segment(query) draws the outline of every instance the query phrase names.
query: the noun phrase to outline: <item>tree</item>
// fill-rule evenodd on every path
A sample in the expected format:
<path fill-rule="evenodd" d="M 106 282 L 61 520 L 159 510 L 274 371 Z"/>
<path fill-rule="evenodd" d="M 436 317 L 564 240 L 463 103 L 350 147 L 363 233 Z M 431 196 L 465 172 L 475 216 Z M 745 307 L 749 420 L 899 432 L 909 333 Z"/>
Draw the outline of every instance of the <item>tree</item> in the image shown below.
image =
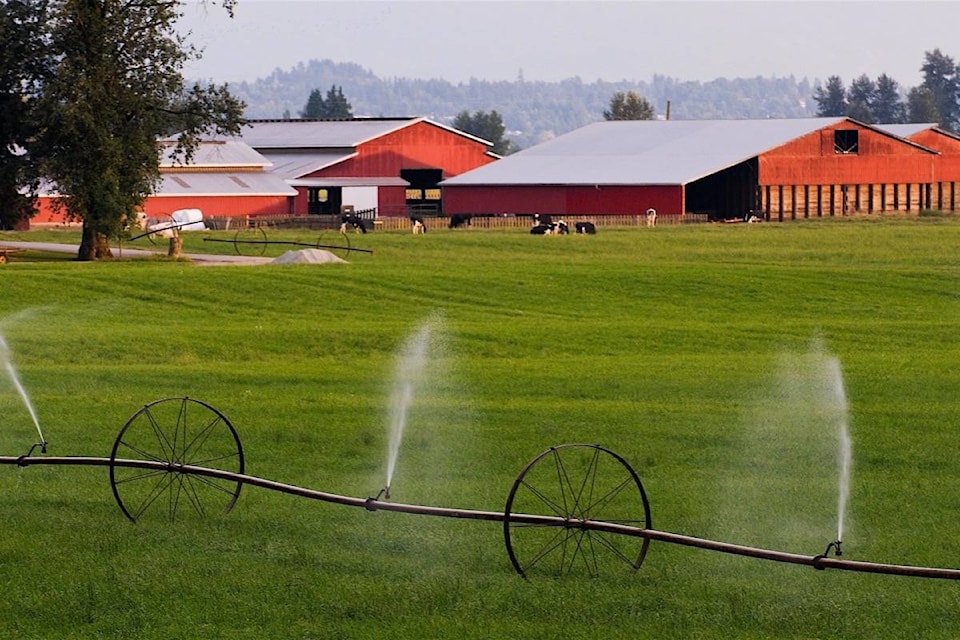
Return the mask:
<path fill-rule="evenodd" d="M 929 89 L 921 86 L 913 88 L 909 91 L 907 101 L 908 121 L 912 123 L 936 123 L 940 122 L 940 115 L 937 106 L 935 97 Z"/>
<path fill-rule="evenodd" d="M 939 122 L 942 127 L 950 131 L 960 131 L 960 105 L 957 100 L 960 95 L 960 75 L 958 75 L 957 67 L 952 58 L 942 53 L 938 48 L 931 52 L 925 52 L 925 61 L 921 68 L 924 78 L 921 86 L 930 91 L 940 117 Z"/>
<path fill-rule="evenodd" d="M 328 90 L 325 100 L 319 89 L 311 90 L 306 106 L 300 115 L 304 119 L 339 120 L 349 119 L 353 117 L 351 105 L 344 96 L 342 88 L 334 85 Z"/>
<path fill-rule="evenodd" d="M 602 112 L 604 117 L 607 121 L 615 120 L 652 120 L 654 117 L 654 109 L 647 99 L 643 97 L 631 90 L 625 93 L 619 91 L 614 94 L 610 101 L 610 110 Z"/>
<path fill-rule="evenodd" d="M 813 96 L 818 105 L 817 115 L 821 117 L 838 117 L 846 115 L 846 94 L 842 80 L 839 76 L 830 76 L 827 81 L 825 88 L 818 85 L 815 89 Z"/>
<path fill-rule="evenodd" d="M 510 154 L 514 151 L 511 141 L 503 137 L 506 130 L 500 115 L 496 110 L 492 110 L 488 113 L 482 110 L 478 110 L 472 116 L 467 110 L 463 110 L 454 118 L 453 127 L 460 130 L 485 140 L 491 143 L 490 151 L 502 156 Z"/>
<path fill-rule="evenodd" d="M 9 0 L 0 4 L 0 42 L 5 43 L 0 49 L 0 229 L 14 228 L 19 221 L 32 215 L 38 178 L 36 162 L 29 150 L 37 132 L 35 124 L 35 107 L 50 61 L 45 33 L 46 7 L 44 0 Z"/>
<path fill-rule="evenodd" d="M 310 94 L 304 110 L 300 114 L 301 119 L 320 119 L 323 117 L 324 105 L 324 101 L 322 93 L 319 89 L 313 89 Z"/>
<path fill-rule="evenodd" d="M 324 113 L 323 118 L 331 120 L 338 120 L 349 119 L 353 117 L 351 104 L 346 100 L 342 91 L 342 87 L 338 87 L 334 85 L 328 90 L 324 104 Z"/>
<path fill-rule="evenodd" d="M 45 177 L 51 180 L 61 197 L 57 201 L 69 218 L 82 220 L 82 238 L 77 259 L 90 260 L 110 256 L 109 239 L 119 233 L 127 216 L 139 208 L 159 182 L 160 138 L 171 137 L 174 156 L 188 161 L 204 134 L 239 134 L 244 104 L 230 96 L 226 86 L 186 86 L 182 73 L 184 61 L 200 56 L 174 29 L 182 0 L 51 0 L 51 50 L 58 59 L 43 87 L 37 108 L 40 128 L 35 147 Z M 231 12 L 234 0 L 223 0 L 224 7 Z"/>
<path fill-rule="evenodd" d="M 901 100 L 899 87 L 897 82 L 885 74 L 881 74 L 878 78 L 876 84 L 876 92 L 872 107 L 872 111 L 875 123 L 886 124 L 898 124 L 906 121 L 906 111 L 905 106 Z"/>
<path fill-rule="evenodd" d="M 872 107 L 876 99 L 877 88 L 875 84 L 865 73 L 852 82 L 847 94 L 847 104 L 846 115 L 861 122 L 869 124 L 875 122 Z"/>

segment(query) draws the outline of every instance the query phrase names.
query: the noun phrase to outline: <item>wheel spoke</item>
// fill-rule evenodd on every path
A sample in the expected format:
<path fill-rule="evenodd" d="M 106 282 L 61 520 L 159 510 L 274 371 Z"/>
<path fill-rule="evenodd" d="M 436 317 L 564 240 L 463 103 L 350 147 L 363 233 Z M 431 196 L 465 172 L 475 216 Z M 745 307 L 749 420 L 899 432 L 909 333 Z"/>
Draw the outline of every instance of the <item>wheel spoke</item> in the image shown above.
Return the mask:
<path fill-rule="evenodd" d="M 519 574 L 527 578 L 530 571 L 563 575 L 585 574 L 595 576 L 620 568 L 625 564 L 636 570 L 642 562 L 649 544 L 649 538 L 610 531 L 601 531 L 593 527 L 608 523 L 643 529 L 650 528 L 649 504 L 638 476 L 622 457 L 597 445 L 576 444 L 551 447 L 529 463 L 517 478 L 507 499 L 504 523 L 504 534 L 510 559 Z M 520 522 L 513 516 L 539 514 L 564 520 L 549 522 Z M 557 531 L 549 531 L 544 527 L 555 527 Z"/>
<path fill-rule="evenodd" d="M 222 506 L 224 514 L 230 510 L 238 498 L 242 485 L 240 481 L 209 477 L 184 471 L 183 466 L 206 468 L 242 474 L 244 468 L 243 453 L 238 436 L 226 417 L 209 405 L 186 397 L 156 401 L 143 407 L 129 419 L 115 440 L 110 462 L 110 478 L 114 496 L 123 513 L 131 520 L 137 521 L 162 499 L 163 508 L 155 510 L 174 521 L 178 514 L 194 514 L 200 518 L 213 513 Z M 120 457 L 165 464 L 163 468 L 125 471 L 131 464 L 117 464 Z"/>

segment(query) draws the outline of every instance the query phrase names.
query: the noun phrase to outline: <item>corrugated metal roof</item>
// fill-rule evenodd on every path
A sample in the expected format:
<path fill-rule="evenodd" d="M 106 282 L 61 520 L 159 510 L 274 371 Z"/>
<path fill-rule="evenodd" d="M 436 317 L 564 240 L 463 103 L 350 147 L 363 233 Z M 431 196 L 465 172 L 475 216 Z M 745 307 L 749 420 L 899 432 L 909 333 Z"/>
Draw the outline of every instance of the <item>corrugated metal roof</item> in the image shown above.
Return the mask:
<path fill-rule="evenodd" d="M 236 172 L 212 173 L 170 173 L 161 175 L 161 184 L 154 195 L 158 197 L 186 196 L 295 196 L 297 192 L 280 177 L 267 172 Z"/>
<path fill-rule="evenodd" d="M 907 138 L 920 132 L 931 129 L 939 129 L 938 123 L 908 123 L 906 124 L 884 124 L 872 125 L 876 128 L 887 132 L 899 137 Z"/>
<path fill-rule="evenodd" d="M 257 149 L 332 148 L 353 148 L 366 141 L 411 125 L 419 119 L 410 118 L 405 120 L 387 119 L 328 121 L 296 120 L 274 121 L 251 121 L 241 131 L 240 137 L 244 142 Z"/>
<path fill-rule="evenodd" d="M 719 171 L 787 143 L 797 138 L 848 119 L 844 118 L 804 118 L 800 119 L 732 120 L 611 121 L 591 124 L 549 141 L 444 181 L 443 186 L 492 185 L 682 185 Z"/>
<path fill-rule="evenodd" d="M 350 152 L 278 153 L 266 151 L 265 156 L 272 164 L 271 172 L 286 179 L 295 179 L 344 161 L 357 155 L 357 152 Z"/>
<path fill-rule="evenodd" d="M 385 177 L 349 177 L 309 178 L 293 179 L 287 180 L 287 184 L 297 187 L 348 187 L 371 186 L 392 186 L 405 187 L 409 186 L 409 182 L 399 177 Z"/>
<path fill-rule="evenodd" d="M 363 143 L 404 128 L 420 122 L 425 122 L 431 125 L 488 146 L 492 146 L 490 142 L 454 128 L 420 117 L 409 118 L 379 118 L 323 121 L 305 120 L 272 120 L 250 121 L 241 131 L 240 137 L 244 142 L 257 149 L 352 149 Z"/>
<path fill-rule="evenodd" d="M 165 168 L 186 166 L 191 168 L 228 167 L 266 167 L 270 164 L 269 160 L 242 141 L 236 140 L 207 140 L 199 144 L 189 164 L 184 164 L 181 157 L 180 162 L 175 162 L 172 155 L 175 145 L 165 141 L 161 153 L 160 165 L 161 169 Z"/>

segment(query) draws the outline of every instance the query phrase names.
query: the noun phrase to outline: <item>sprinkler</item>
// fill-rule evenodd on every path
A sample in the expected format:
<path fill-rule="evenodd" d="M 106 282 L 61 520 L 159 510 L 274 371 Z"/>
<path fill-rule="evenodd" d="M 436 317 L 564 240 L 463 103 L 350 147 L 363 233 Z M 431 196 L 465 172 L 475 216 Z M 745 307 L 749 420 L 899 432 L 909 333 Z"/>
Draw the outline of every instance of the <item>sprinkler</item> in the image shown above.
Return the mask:
<path fill-rule="evenodd" d="M 829 557 L 831 549 L 833 549 L 835 557 L 842 557 L 842 551 L 841 547 L 842 543 L 840 540 L 836 540 L 829 543 L 823 553 L 813 557 L 813 567 L 818 570 L 823 570 L 824 568 L 821 563 L 822 560 Z"/>
<path fill-rule="evenodd" d="M 365 508 L 369 511 L 376 511 L 377 509 L 376 503 L 380 501 L 381 498 L 390 499 L 390 488 L 388 484 L 378 492 L 376 496 L 367 498 L 364 503 Z"/>
<path fill-rule="evenodd" d="M 17 462 L 18 466 L 26 466 L 24 460 L 32 455 L 35 450 L 39 447 L 41 454 L 47 454 L 47 447 L 48 443 L 45 441 L 41 441 L 41 442 L 33 444 L 30 448 L 27 453 L 19 457 Z"/>

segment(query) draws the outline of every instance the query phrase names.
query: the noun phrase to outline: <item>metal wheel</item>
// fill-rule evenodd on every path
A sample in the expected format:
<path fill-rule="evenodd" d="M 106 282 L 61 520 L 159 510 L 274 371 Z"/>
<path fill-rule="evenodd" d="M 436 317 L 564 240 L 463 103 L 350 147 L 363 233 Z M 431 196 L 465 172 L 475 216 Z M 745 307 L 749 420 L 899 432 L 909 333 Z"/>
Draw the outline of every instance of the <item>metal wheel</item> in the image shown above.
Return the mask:
<path fill-rule="evenodd" d="M 598 445 L 586 444 L 569 444 L 549 448 L 532 460 L 521 472 L 510 491 L 505 507 L 504 532 L 507 550 L 513 566 L 521 576 L 528 577 L 533 573 L 548 575 L 586 574 L 593 576 L 624 568 L 636 571 L 642 563 L 649 545 L 648 538 L 604 531 L 589 527 L 589 523 L 609 523 L 647 529 L 651 524 L 649 503 L 638 475 L 622 457 Z"/>
<path fill-rule="evenodd" d="M 350 239 L 348 234 L 337 233 L 321 233 L 316 244 L 316 248 L 325 249 L 342 259 L 348 259 L 350 252 Z"/>
<path fill-rule="evenodd" d="M 115 440 L 110 457 L 110 480 L 115 499 L 126 517 L 135 523 L 148 513 L 163 514 L 174 521 L 179 510 L 195 511 L 201 517 L 217 512 L 228 513 L 236 502 L 242 487 L 242 482 L 181 472 L 180 465 L 190 465 L 240 474 L 244 473 L 244 458 L 241 444 L 235 429 L 224 415 L 206 403 L 186 397 L 175 397 L 155 401 L 144 406 L 127 421 Z M 154 462 L 163 466 L 144 468 L 125 466 L 123 460 Z"/>
<path fill-rule="evenodd" d="M 146 218 L 144 225 L 144 231 L 150 231 L 152 227 L 156 228 L 154 233 L 147 233 L 146 237 L 150 243 L 155 245 L 161 242 L 166 242 L 170 236 L 165 234 L 165 231 L 170 230 L 171 234 L 176 227 L 176 221 L 169 214 L 162 214 L 159 216 Z"/>
<path fill-rule="evenodd" d="M 262 256 L 265 252 L 267 244 L 267 238 L 266 233 L 263 228 L 259 226 L 244 228 L 240 229 L 235 233 L 234 240 L 234 248 L 238 255 L 247 256 Z"/>

